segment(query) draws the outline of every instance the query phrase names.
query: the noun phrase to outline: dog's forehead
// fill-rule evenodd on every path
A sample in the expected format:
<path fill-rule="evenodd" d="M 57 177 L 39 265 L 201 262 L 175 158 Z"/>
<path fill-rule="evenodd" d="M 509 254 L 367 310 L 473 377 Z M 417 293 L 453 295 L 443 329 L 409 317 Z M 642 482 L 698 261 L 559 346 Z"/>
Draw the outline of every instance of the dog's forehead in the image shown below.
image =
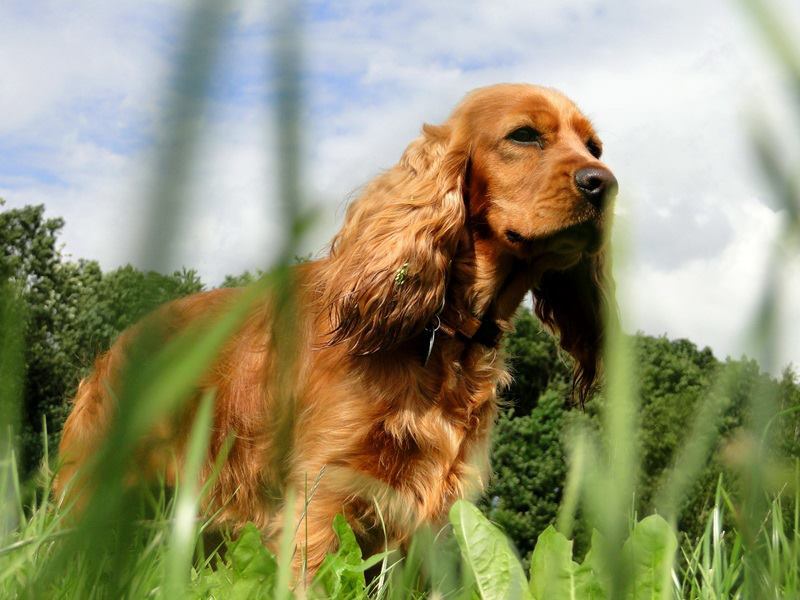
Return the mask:
<path fill-rule="evenodd" d="M 454 112 L 453 118 L 464 117 L 476 131 L 487 132 L 496 129 L 503 130 L 528 121 L 542 129 L 555 131 L 568 127 L 575 131 L 582 137 L 592 136 L 594 132 L 590 122 L 570 99 L 559 91 L 549 88 L 525 84 L 501 84 L 478 89 L 469 94 Z"/>

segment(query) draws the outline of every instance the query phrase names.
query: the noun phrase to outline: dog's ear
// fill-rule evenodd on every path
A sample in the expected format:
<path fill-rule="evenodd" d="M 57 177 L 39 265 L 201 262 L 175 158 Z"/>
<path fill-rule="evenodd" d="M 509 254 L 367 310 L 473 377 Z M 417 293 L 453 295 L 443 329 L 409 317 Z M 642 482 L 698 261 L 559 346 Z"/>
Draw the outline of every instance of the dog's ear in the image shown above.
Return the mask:
<path fill-rule="evenodd" d="M 398 164 L 371 182 L 360 197 L 348 209 L 343 227 L 334 239 L 322 282 L 322 306 L 329 311 L 331 328 L 328 344 L 346 344 L 349 353 L 363 355 L 389 349 L 423 331 L 443 304 L 449 266 L 465 224 L 465 208 L 462 189 L 469 153 L 454 140 L 452 127 L 425 125 L 421 136 L 408 146 Z"/>
<path fill-rule="evenodd" d="M 616 313 L 613 298 L 613 283 L 607 272 L 604 252 L 584 258 L 570 269 L 549 271 L 543 274 L 539 283 L 533 291 L 535 313 L 544 325 L 559 337 L 561 347 L 575 359 L 573 386 L 573 395 L 582 405 L 589 394 L 597 377 L 600 367 L 606 327 L 614 324 L 605 322 Z"/>

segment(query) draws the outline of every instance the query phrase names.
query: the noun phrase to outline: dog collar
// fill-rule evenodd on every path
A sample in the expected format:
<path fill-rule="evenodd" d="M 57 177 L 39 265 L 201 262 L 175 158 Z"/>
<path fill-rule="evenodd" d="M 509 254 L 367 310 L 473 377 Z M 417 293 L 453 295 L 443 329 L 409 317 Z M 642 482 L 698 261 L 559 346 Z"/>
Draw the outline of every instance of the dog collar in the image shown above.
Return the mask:
<path fill-rule="evenodd" d="M 464 341 L 475 342 L 490 348 L 496 348 L 500 341 L 504 330 L 496 320 L 490 317 L 488 313 L 481 319 L 472 315 L 463 315 L 459 314 L 456 321 L 450 323 L 446 320 L 442 320 L 440 330 L 449 337 L 459 338 Z"/>
<path fill-rule="evenodd" d="M 447 337 L 460 340 L 466 343 L 477 343 L 491 349 L 497 347 L 506 329 L 501 326 L 500 322 L 488 317 L 488 313 L 481 319 L 471 315 L 463 315 L 458 313 L 455 321 L 450 322 L 443 317 L 437 314 L 425 332 L 425 352 L 423 365 L 427 365 L 430 358 L 437 333 L 440 332 Z"/>

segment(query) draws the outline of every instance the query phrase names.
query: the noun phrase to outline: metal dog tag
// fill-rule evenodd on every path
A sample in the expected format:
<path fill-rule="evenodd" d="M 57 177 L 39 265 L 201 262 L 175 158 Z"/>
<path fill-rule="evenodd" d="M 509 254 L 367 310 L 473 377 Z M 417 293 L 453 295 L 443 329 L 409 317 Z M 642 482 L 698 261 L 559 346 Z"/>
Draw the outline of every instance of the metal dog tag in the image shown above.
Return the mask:
<path fill-rule="evenodd" d="M 436 333 L 439 329 L 441 325 L 440 319 L 437 314 L 436 319 L 436 325 L 430 329 L 430 334 L 427 351 L 424 359 L 423 366 L 427 366 L 427 364 L 430 358 L 434 344 Z"/>

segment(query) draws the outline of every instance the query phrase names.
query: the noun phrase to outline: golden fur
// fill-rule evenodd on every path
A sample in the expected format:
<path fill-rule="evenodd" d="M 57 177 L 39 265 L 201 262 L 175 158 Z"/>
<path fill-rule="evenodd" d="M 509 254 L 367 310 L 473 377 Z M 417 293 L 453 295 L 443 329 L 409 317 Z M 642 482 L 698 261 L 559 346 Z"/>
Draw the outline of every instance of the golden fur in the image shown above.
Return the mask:
<path fill-rule="evenodd" d="M 198 385 L 198 391 L 217 390 L 210 461 L 232 432 L 235 440 L 208 502 L 221 510 L 218 522 L 234 527 L 253 520 L 272 541 L 288 509 L 298 523 L 304 510 L 302 497 L 292 506 L 284 506 L 283 498 L 288 486 L 301 491 L 319 476 L 319 484 L 305 516 L 307 527 L 299 527 L 296 542 L 312 573 L 336 543 L 331 521 L 337 512 L 347 516 L 367 552 L 402 545 L 421 524 L 442 524 L 454 499 L 479 495 L 488 478 L 490 432 L 497 412 L 497 389 L 509 381 L 502 354 L 492 340 L 475 333 L 485 321 L 494 334 L 510 329 L 509 322 L 526 293 L 533 291 L 535 312 L 576 360 L 576 394 L 582 400 L 596 377 L 605 299 L 603 240 L 610 210 L 588 201 L 575 182 L 576 170 L 592 166 L 611 176 L 599 159 L 599 142 L 589 122 L 567 98 L 554 90 L 519 84 L 504 84 L 472 91 L 441 126 L 426 125 L 395 166 L 372 180 L 348 209 L 342 229 L 333 240 L 329 256 L 297 267 L 296 366 L 280 392 L 270 381 L 274 366 L 273 311 L 267 301 L 257 307 Z M 98 446 L 114 410 L 106 389 L 113 387 L 135 330 L 128 330 L 95 364 L 92 374 L 81 383 L 59 447 L 63 464 L 56 483 L 56 493 L 63 496 L 67 482 Z M 157 313 L 174 330 L 221 313 L 241 291 L 220 288 L 172 302 Z M 540 135 L 533 143 L 511 139 L 511 133 L 528 126 Z M 180 455 L 186 427 L 165 441 Z M 440 324 L 431 354 L 425 359 L 431 329 Z M 284 401 L 292 401 L 289 418 L 278 418 Z M 375 505 L 380 507 L 389 540 L 384 540 Z M 163 465 L 167 460 L 153 456 L 150 464 Z"/>

